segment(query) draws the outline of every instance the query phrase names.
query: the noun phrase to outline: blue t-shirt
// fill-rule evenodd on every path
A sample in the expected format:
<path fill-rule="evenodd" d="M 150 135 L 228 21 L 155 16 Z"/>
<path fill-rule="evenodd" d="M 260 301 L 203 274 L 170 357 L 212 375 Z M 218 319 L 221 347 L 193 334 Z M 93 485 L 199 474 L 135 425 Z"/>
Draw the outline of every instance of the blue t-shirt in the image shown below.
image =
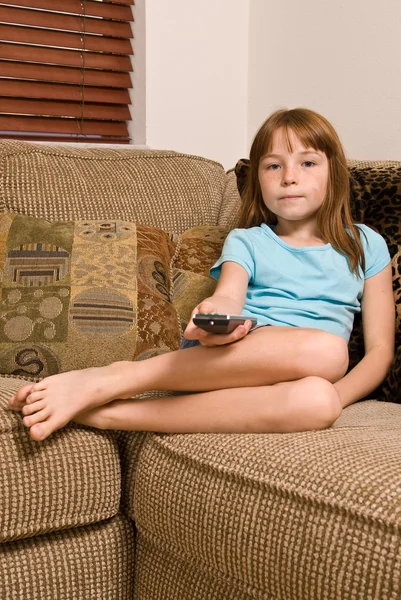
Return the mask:
<path fill-rule="evenodd" d="M 343 337 L 348 343 L 353 325 L 354 315 L 361 310 L 361 301 L 364 285 L 364 280 L 380 272 L 390 261 L 389 252 L 384 238 L 366 225 L 358 225 L 365 254 L 365 270 L 360 269 L 360 278 L 350 271 L 348 259 L 337 251 L 329 244 L 320 246 L 294 247 L 285 242 L 266 224 L 246 229 L 234 229 L 228 236 L 224 244 L 221 257 L 210 270 L 212 277 L 219 279 L 222 262 L 231 261 L 240 264 L 247 271 L 249 280 L 243 315 L 257 318 L 259 325 L 267 325 L 292 326 L 321 329 Z"/>

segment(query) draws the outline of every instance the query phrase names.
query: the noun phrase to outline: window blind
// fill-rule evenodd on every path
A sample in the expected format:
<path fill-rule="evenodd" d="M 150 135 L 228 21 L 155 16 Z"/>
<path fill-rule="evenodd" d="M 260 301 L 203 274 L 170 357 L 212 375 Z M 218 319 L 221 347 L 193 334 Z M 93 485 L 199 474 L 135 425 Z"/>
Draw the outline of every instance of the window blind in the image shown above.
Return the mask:
<path fill-rule="evenodd" d="M 115 143 L 130 143 L 127 123 L 132 118 L 129 110 L 132 66 L 130 57 L 133 53 L 131 44 L 132 32 L 131 28 L 133 0 L 19 0 L 12 3 L 0 2 L 0 137 L 48 141 L 71 141 Z"/>

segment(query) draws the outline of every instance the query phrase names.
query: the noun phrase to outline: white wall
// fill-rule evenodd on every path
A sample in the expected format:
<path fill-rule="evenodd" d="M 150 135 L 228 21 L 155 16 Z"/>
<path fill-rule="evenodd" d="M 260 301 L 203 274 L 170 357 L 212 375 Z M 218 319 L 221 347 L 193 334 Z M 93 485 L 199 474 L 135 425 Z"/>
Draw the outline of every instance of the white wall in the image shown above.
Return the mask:
<path fill-rule="evenodd" d="M 249 0 L 136 0 L 136 14 L 141 20 L 144 9 L 145 35 L 146 75 L 141 79 L 142 63 L 135 66 L 139 89 L 139 102 L 144 102 L 140 111 L 146 122 L 145 130 L 133 141 L 154 148 L 168 149 L 205 156 L 222 163 L 225 168 L 231 168 L 244 153 L 247 145 L 247 92 L 248 60 Z M 133 96 L 135 103 L 138 89 Z M 143 95 L 141 86 L 146 86 Z"/>
<path fill-rule="evenodd" d="M 316 110 L 328 118 L 339 132 L 349 158 L 368 159 L 401 159 L 401 0 L 320 0 L 276 2 L 269 0 L 250 0 L 248 146 L 261 122 L 276 108 L 303 106 Z"/>
<path fill-rule="evenodd" d="M 134 107 L 139 120 L 135 125 L 134 143 L 206 156 L 222 163 L 225 168 L 231 168 L 238 158 L 248 154 L 251 141 L 259 125 L 275 108 L 303 106 L 318 110 L 331 121 L 339 133 L 349 157 L 361 159 L 401 159 L 401 0 L 320 0 L 275 2 L 266 0 L 135 0 L 135 42 L 136 50 Z"/>

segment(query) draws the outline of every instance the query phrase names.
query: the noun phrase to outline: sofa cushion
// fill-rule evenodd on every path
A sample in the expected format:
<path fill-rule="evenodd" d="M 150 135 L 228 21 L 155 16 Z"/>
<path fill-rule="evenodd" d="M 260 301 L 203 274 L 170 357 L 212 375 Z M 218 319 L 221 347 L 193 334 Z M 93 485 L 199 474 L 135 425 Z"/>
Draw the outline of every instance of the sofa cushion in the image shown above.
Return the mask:
<path fill-rule="evenodd" d="M 188 230 L 181 234 L 177 243 L 177 248 L 172 263 L 172 301 L 178 313 L 182 330 L 184 330 L 191 316 L 192 311 L 196 305 L 214 292 L 217 283 L 209 274 L 210 267 L 216 262 L 220 255 L 224 241 L 228 233 L 226 228 L 219 226 L 199 226 Z"/>
<path fill-rule="evenodd" d="M 54 433 L 51 437 L 40 443 L 34 441 L 29 437 L 28 430 L 23 426 L 20 414 L 7 409 L 7 401 L 25 382 L 19 379 L 0 377 L 0 479 L 1 483 L 0 504 L 0 542 L 30 537 L 47 532 L 93 523 L 112 517 L 118 512 L 120 500 L 120 468 L 117 444 L 111 433 L 72 425 Z"/>
<path fill-rule="evenodd" d="M 138 531 L 136 539 L 135 599 L 162 600 L 277 600 L 274 596 L 266 595 L 253 585 L 246 586 L 232 578 L 216 573 L 216 570 L 194 561 L 183 552 L 165 546 Z M 288 600 L 301 600 L 293 596 Z M 303 600 L 311 600 L 309 596 L 302 599 Z"/>
<path fill-rule="evenodd" d="M 226 177 L 226 185 L 217 224 L 222 227 L 226 228 L 230 230 L 236 227 L 237 225 L 241 203 L 241 198 L 237 186 L 236 176 L 233 168 L 227 172 Z"/>
<path fill-rule="evenodd" d="M 226 187 L 226 175 L 223 168 L 219 163 L 200 157 L 170 151 L 72 147 L 67 145 L 50 145 L 10 140 L 0 140 L 0 212 L 14 212 L 54 220 L 98 219 L 134 221 L 178 232 L 200 224 L 217 224 Z"/>
<path fill-rule="evenodd" d="M 120 456 L 121 478 L 121 507 L 128 515 L 130 512 L 130 507 L 134 500 L 134 491 L 137 463 L 140 456 L 141 449 L 148 433 L 149 432 L 116 431 L 115 434 L 118 445 Z M 138 396 L 143 398 L 156 397 L 161 395 L 153 390 L 152 392 Z"/>
<path fill-rule="evenodd" d="M 348 407 L 333 427 L 328 430 L 286 434 L 148 434 L 142 449 L 135 480 L 135 501 L 130 508 L 142 541 L 141 565 L 148 554 L 154 559 L 146 578 L 148 598 L 165 597 L 158 591 L 177 578 L 182 584 L 184 577 L 177 573 L 188 566 L 195 582 L 179 595 L 184 600 L 204 600 L 204 590 L 200 584 L 203 575 L 212 582 L 213 598 L 226 597 L 223 593 L 228 581 L 234 590 L 230 598 L 323 598 L 330 600 L 380 597 L 395 600 L 401 596 L 401 498 L 399 493 L 401 486 L 401 405 L 366 400 Z M 161 561 L 175 569 L 162 576 Z M 140 578 L 145 585 L 145 573 Z"/>
<path fill-rule="evenodd" d="M 401 241 L 401 163 L 379 161 L 375 163 L 351 161 L 349 168 L 351 180 L 351 204 L 354 218 L 356 222 L 362 222 L 374 228 L 386 239 L 392 259 L 393 284 L 396 306 L 396 346 L 401 345 L 401 263 L 400 259 Z M 363 342 L 362 322 L 359 318 L 355 325 L 351 341 L 355 363 L 363 354 L 364 349 Z M 379 390 L 381 395 L 383 390 Z"/>
<path fill-rule="evenodd" d="M 396 313 L 395 344 L 397 349 L 401 344 L 401 190 L 401 161 L 359 161 L 351 160 L 349 164 L 351 191 L 351 205 L 354 221 L 358 223 L 364 223 L 376 229 L 385 239 L 388 245 L 392 261 L 393 284 Z M 398 352 L 393 362 L 389 375 L 382 385 L 369 396 L 383 400 L 401 402 L 401 365 Z M 364 353 L 362 322 L 361 316 L 357 315 L 354 322 L 354 326 L 349 343 L 349 369 L 353 368 L 362 358 Z M 237 164 L 235 170 L 238 190 L 241 195 L 244 191 L 250 163 L 248 159 L 240 159 Z"/>
<path fill-rule="evenodd" d="M 104 600 L 113 598 L 120 600 L 132 600 L 132 591 L 135 562 L 134 533 L 132 523 L 128 518 L 119 515 L 99 523 L 51 533 L 24 540 L 20 540 L 1 545 L 0 578 L 0 598 L 12 600 Z"/>
<path fill-rule="evenodd" d="M 1 289 L 0 310 L 0 373 L 37 378 L 68 370 L 108 364 L 114 361 L 138 359 L 179 347 L 180 331 L 175 309 L 170 300 L 170 264 L 175 247 L 171 236 L 159 229 L 130 222 L 92 220 L 51 222 L 41 219 L 9 213 L 0 215 L 0 272 L 4 272 L 0 282 Z"/>

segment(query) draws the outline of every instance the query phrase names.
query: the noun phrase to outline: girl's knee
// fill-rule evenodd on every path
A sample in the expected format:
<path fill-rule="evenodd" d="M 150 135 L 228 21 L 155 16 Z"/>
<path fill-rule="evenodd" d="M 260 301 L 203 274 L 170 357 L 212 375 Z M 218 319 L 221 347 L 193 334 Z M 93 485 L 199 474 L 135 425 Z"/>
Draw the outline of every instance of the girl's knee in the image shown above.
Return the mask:
<path fill-rule="evenodd" d="M 324 429 L 329 427 L 340 417 L 342 410 L 342 405 L 339 395 L 333 385 L 328 381 L 320 377 L 311 376 L 297 382 L 299 386 L 298 392 L 300 396 L 299 400 L 305 403 L 307 419 L 310 425 L 309 429 Z"/>
<path fill-rule="evenodd" d="M 314 331 L 308 330 L 309 336 L 306 336 L 305 342 L 310 358 L 316 369 L 316 374 L 331 382 L 337 381 L 344 376 L 347 370 L 349 360 L 347 343 L 344 339 L 336 335 L 318 330 Z"/>

